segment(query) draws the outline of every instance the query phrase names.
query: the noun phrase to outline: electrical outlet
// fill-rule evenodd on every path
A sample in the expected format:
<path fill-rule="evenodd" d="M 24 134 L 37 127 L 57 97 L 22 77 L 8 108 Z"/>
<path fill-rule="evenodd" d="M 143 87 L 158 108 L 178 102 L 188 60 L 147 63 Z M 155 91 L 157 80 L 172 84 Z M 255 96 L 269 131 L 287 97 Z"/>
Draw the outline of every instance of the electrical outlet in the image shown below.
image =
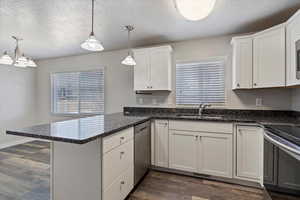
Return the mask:
<path fill-rule="evenodd" d="M 143 98 L 139 98 L 139 104 L 143 104 Z"/>
<path fill-rule="evenodd" d="M 256 98 L 256 106 L 262 106 L 263 104 L 261 96 L 260 98 Z"/>

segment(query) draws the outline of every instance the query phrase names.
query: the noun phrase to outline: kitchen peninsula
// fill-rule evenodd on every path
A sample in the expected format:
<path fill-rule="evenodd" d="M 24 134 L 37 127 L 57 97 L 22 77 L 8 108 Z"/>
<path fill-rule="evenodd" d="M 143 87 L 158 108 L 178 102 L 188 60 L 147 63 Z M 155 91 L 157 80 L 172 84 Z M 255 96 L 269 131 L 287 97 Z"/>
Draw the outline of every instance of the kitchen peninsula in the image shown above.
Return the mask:
<path fill-rule="evenodd" d="M 88 198 L 89 200 L 110 199 L 118 199 L 122 196 L 126 197 L 133 188 L 133 138 L 134 131 L 133 126 L 147 121 L 150 117 L 133 117 L 125 116 L 121 113 L 116 114 L 102 115 L 58 122 L 21 129 L 9 130 L 7 134 L 43 139 L 52 141 L 51 146 L 51 195 L 53 200 L 60 200 L 64 199 L 81 200 Z M 122 179 L 122 190 L 120 193 L 112 192 L 119 178 Z M 121 159 L 114 160 L 115 155 L 120 152 L 114 152 L 114 150 L 120 151 L 124 154 Z M 118 182 L 117 187 L 121 187 Z"/>

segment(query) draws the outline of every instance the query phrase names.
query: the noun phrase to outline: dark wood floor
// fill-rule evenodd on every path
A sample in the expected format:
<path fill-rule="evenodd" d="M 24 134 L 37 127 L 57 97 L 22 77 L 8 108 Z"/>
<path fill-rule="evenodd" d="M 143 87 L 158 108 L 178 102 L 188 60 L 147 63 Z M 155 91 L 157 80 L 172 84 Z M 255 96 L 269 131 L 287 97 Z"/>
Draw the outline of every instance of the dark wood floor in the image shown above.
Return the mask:
<path fill-rule="evenodd" d="M 46 142 L 35 141 L 28 143 L 19 145 L 0 150 L 0 200 L 50 200 L 50 182 L 49 184 L 50 176 L 50 144 Z"/>
<path fill-rule="evenodd" d="M 50 200 L 50 145 L 46 142 L 36 141 L 0 150 L 0 200 Z M 128 198 L 130 200 L 265 200 L 262 190 L 258 189 L 229 184 L 190 177 L 151 171 L 137 188 Z M 275 200 L 295 200 L 299 198 L 290 198 L 280 195 Z"/>

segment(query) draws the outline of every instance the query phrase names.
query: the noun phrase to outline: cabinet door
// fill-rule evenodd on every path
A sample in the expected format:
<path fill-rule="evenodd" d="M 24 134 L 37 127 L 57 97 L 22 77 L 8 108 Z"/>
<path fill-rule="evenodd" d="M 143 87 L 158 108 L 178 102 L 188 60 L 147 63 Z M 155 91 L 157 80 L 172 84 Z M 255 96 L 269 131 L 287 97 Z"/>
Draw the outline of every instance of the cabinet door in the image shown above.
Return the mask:
<path fill-rule="evenodd" d="M 171 90 L 171 50 L 168 48 L 160 47 L 162 48 L 153 48 L 149 50 L 150 54 L 150 86 L 151 90 Z"/>
<path fill-rule="evenodd" d="M 300 166 L 300 162 L 285 152 L 279 149 L 278 166 L 278 185 L 281 187 L 295 190 L 299 191 L 300 189 L 300 170 L 299 172 Z"/>
<path fill-rule="evenodd" d="M 256 88 L 281 87 L 285 86 L 285 25 L 279 25 L 270 29 L 269 29 L 257 34 L 255 33 L 253 46 L 254 50 L 253 69 L 253 87 Z"/>
<path fill-rule="evenodd" d="M 143 90 L 147 90 L 149 87 L 150 74 L 149 61 L 149 55 L 148 50 L 144 49 L 146 50 L 138 50 L 134 51 L 135 60 L 137 64 L 138 65 L 134 66 L 134 90 L 136 91 Z"/>
<path fill-rule="evenodd" d="M 161 167 L 168 167 L 169 165 L 169 134 L 168 121 L 166 120 L 155 120 L 155 131 L 154 135 L 155 145 L 155 165 Z"/>
<path fill-rule="evenodd" d="M 199 137 L 199 157 L 198 159 L 199 173 L 225 177 L 232 178 L 232 169 L 233 151 L 232 134 L 209 133 L 201 133 Z"/>
<path fill-rule="evenodd" d="M 170 146 L 170 168 L 192 172 L 197 172 L 197 157 L 198 141 L 199 137 L 197 133 L 193 132 L 184 131 L 180 131 L 170 130 L 169 136 Z"/>
<path fill-rule="evenodd" d="M 253 41 L 252 37 L 248 36 L 250 37 L 237 38 L 233 38 L 232 45 L 233 43 L 233 89 L 247 89 L 252 88 L 252 83 L 253 61 Z"/>
<path fill-rule="evenodd" d="M 287 22 L 286 35 L 286 43 L 287 41 L 286 48 L 287 46 L 286 53 L 287 57 L 286 60 L 287 66 L 286 72 L 287 70 L 287 86 L 289 86 L 300 85 L 300 74 L 297 75 L 297 59 L 296 49 L 298 49 L 296 45 L 296 42 L 300 40 L 300 11 L 299 11 Z"/>
<path fill-rule="evenodd" d="M 237 129 L 237 149 L 236 147 L 237 155 L 237 176 L 240 177 L 244 178 L 260 180 L 261 179 L 262 167 L 262 154 L 263 150 L 262 146 L 263 136 L 262 129 L 257 127 L 247 126 L 238 126 Z"/>

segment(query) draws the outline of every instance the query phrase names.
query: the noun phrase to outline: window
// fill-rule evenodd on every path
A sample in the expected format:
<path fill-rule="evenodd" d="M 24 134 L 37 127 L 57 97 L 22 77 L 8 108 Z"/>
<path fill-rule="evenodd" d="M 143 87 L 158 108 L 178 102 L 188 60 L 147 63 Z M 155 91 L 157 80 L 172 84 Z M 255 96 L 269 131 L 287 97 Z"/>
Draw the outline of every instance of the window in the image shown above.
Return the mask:
<path fill-rule="evenodd" d="M 179 64 L 176 65 L 176 104 L 181 105 L 193 105 L 202 103 L 219 104 L 224 104 L 225 102 L 224 62 L 225 61 L 204 61 L 202 62 L 189 63 Z"/>
<path fill-rule="evenodd" d="M 52 112 L 55 114 L 100 114 L 104 113 L 104 71 L 103 69 L 95 71 L 71 72 L 55 73 L 51 75 L 52 93 Z"/>

